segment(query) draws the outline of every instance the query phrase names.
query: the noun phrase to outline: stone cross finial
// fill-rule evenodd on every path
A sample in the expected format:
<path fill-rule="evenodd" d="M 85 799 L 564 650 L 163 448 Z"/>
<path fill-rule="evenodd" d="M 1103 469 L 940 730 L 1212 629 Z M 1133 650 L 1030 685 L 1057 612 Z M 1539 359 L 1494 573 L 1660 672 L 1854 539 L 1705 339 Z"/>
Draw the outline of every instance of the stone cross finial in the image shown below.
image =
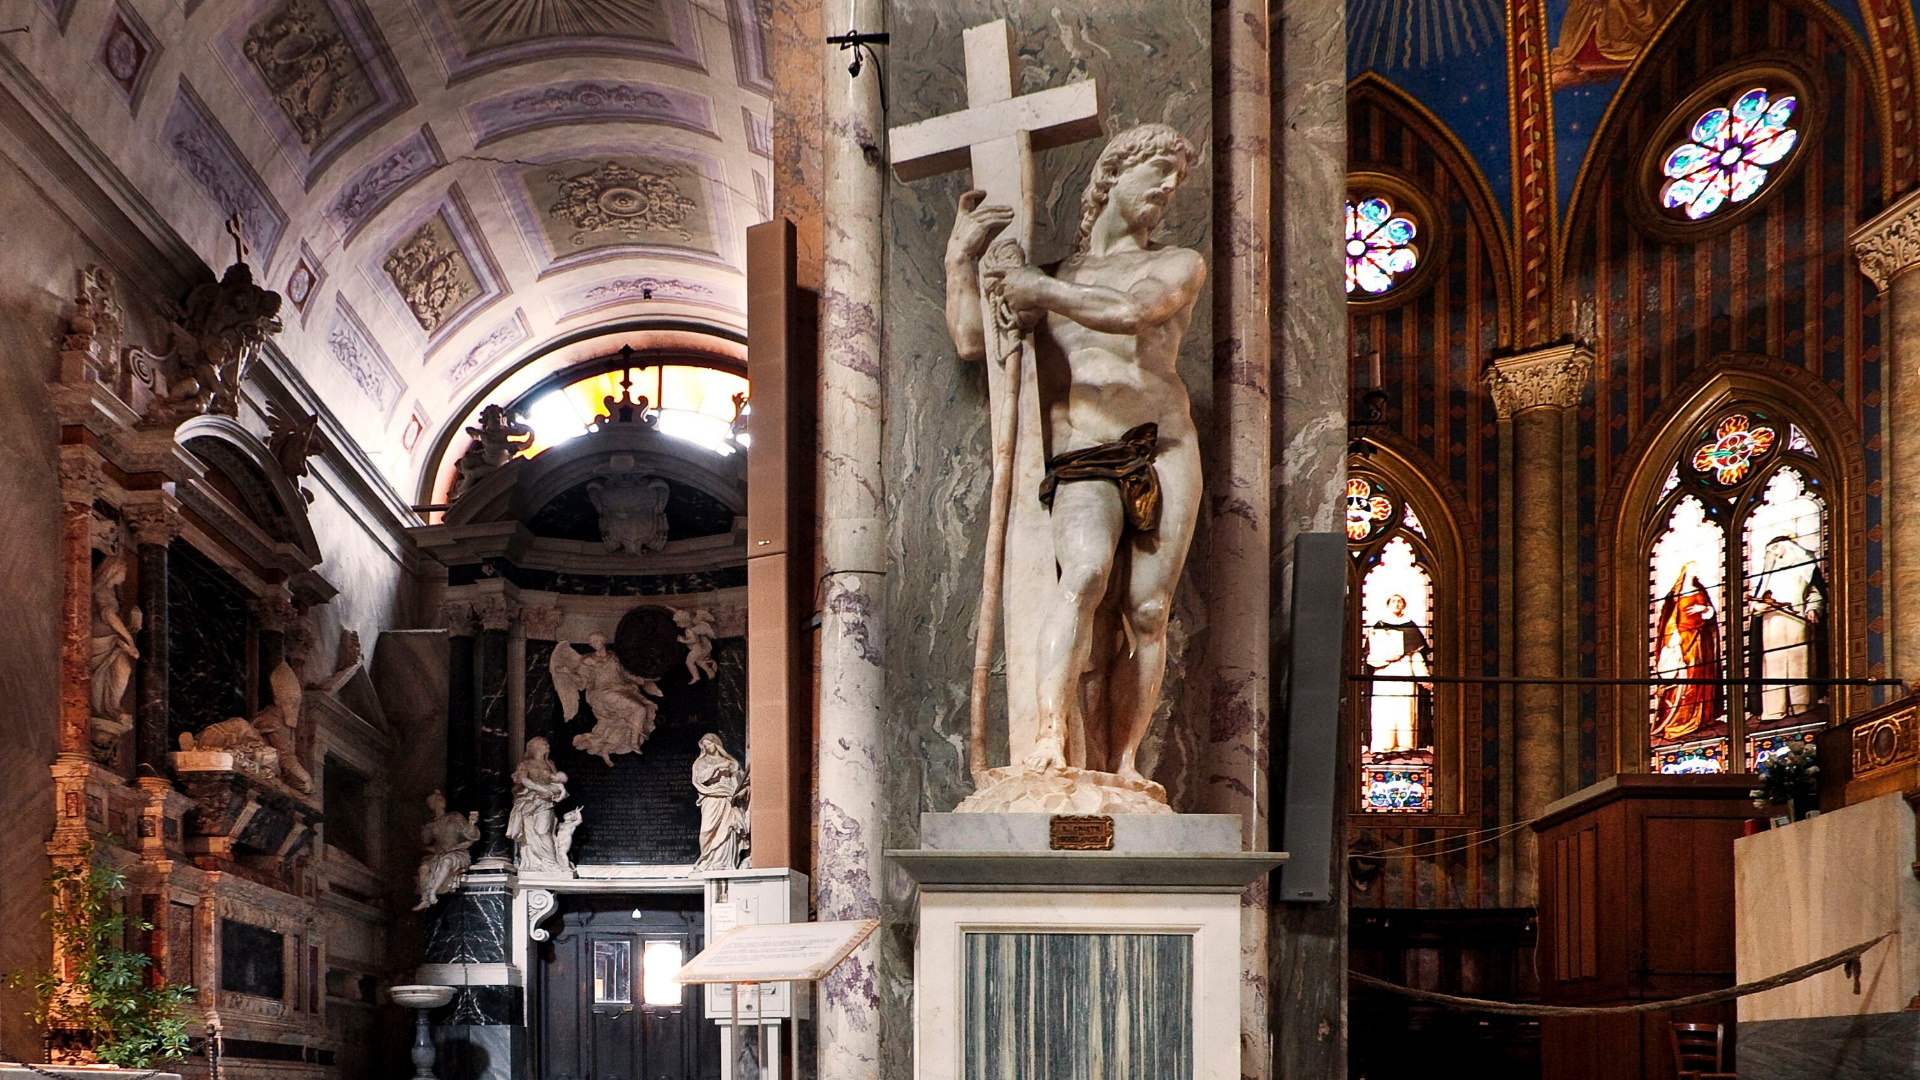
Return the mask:
<path fill-rule="evenodd" d="M 244 264 L 250 251 L 250 247 L 244 235 L 244 221 L 242 215 L 236 213 L 227 219 L 225 223 L 225 229 L 234 240 L 235 250 L 235 263 Z"/>

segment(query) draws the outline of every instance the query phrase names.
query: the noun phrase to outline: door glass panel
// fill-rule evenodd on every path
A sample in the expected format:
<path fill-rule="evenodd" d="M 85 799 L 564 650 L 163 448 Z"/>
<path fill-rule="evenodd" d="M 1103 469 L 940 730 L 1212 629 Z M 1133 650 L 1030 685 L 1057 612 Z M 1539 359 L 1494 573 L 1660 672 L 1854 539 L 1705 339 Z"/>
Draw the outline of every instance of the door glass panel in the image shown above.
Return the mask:
<path fill-rule="evenodd" d="M 595 940 L 593 946 L 594 1004 L 632 1004 L 631 942 L 626 940 Z"/>
<path fill-rule="evenodd" d="M 680 1006 L 683 1002 L 683 988 L 674 978 L 684 965 L 683 950 L 680 941 L 650 940 L 645 942 L 642 959 L 644 1004 L 651 1006 Z"/>

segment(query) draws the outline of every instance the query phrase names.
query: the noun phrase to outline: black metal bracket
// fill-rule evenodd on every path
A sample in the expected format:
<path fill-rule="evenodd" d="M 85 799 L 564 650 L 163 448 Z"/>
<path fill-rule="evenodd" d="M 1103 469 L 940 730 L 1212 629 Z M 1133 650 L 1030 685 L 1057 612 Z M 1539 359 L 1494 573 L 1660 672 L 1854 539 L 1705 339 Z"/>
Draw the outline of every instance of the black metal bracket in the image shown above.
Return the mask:
<path fill-rule="evenodd" d="M 858 78 L 867 58 L 871 58 L 880 82 L 881 105 L 883 113 L 887 110 L 884 75 L 879 55 L 873 46 L 890 44 L 890 34 L 886 32 L 861 32 L 850 28 L 846 33 L 828 36 L 825 40 L 829 44 L 839 46 L 842 51 L 852 50 L 854 54 L 848 66 L 849 77 Z"/>

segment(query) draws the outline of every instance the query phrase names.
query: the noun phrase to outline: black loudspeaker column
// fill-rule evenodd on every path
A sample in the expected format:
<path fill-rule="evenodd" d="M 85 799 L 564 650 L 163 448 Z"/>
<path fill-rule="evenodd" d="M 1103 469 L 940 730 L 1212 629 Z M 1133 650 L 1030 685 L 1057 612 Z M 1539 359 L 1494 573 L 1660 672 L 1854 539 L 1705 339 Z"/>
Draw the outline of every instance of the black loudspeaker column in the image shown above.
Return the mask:
<path fill-rule="evenodd" d="M 1305 533 L 1296 537 L 1286 718 L 1284 803 L 1280 809 L 1281 835 L 1288 860 L 1282 868 L 1276 899 L 1293 903 L 1323 903 L 1333 899 L 1332 861 L 1337 820 L 1340 715 L 1344 675 L 1345 605 L 1348 575 L 1346 538 L 1339 533 Z"/>

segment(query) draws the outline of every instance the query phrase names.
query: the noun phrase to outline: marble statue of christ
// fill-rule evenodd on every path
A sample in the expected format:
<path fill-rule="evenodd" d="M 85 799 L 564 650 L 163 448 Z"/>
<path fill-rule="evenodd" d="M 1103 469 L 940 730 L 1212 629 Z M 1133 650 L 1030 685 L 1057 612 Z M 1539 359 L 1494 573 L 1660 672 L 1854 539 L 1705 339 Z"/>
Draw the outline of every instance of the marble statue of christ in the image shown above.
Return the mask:
<path fill-rule="evenodd" d="M 962 359 L 986 359 L 988 338 L 982 296 L 1001 326 L 1030 331 L 1041 383 L 1048 468 L 1038 496 L 1050 511 L 1050 545 L 1058 580 L 1053 597 L 1007 597 L 1014 612 L 1025 604 L 1038 621 L 1038 736 L 1024 764 L 1033 769 L 1081 766 L 1088 740 L 1083 679 L 1099 686 L 1106 703 L 1108 765 L 1125 780 L 1142 781 L 1136 757 L 1160 697 L 1173 595 L 1188 553 L 1201 496 L 1201 460 L 1189 399 L 1176 367 L 1180 345 L 1206 277 L 1201 254 L 1153 241 L 1175 190 L 1187 175 L 1196 155 L 1187 139 L 1167 126 L 1150 123 L 1118 134 L 1100 154 L 1083 197 L 1082 218 L 1073 252 L 1053 275 L 1029 264 L 1016 243 L 995 239 L 1015 218 L 1011 207 L 984 204 L 980 191 L 963 196 L 947 254 L 947 324 Z M 1116 587 L 1118 633 L 1099 632 L 1110 585 Z"/>

